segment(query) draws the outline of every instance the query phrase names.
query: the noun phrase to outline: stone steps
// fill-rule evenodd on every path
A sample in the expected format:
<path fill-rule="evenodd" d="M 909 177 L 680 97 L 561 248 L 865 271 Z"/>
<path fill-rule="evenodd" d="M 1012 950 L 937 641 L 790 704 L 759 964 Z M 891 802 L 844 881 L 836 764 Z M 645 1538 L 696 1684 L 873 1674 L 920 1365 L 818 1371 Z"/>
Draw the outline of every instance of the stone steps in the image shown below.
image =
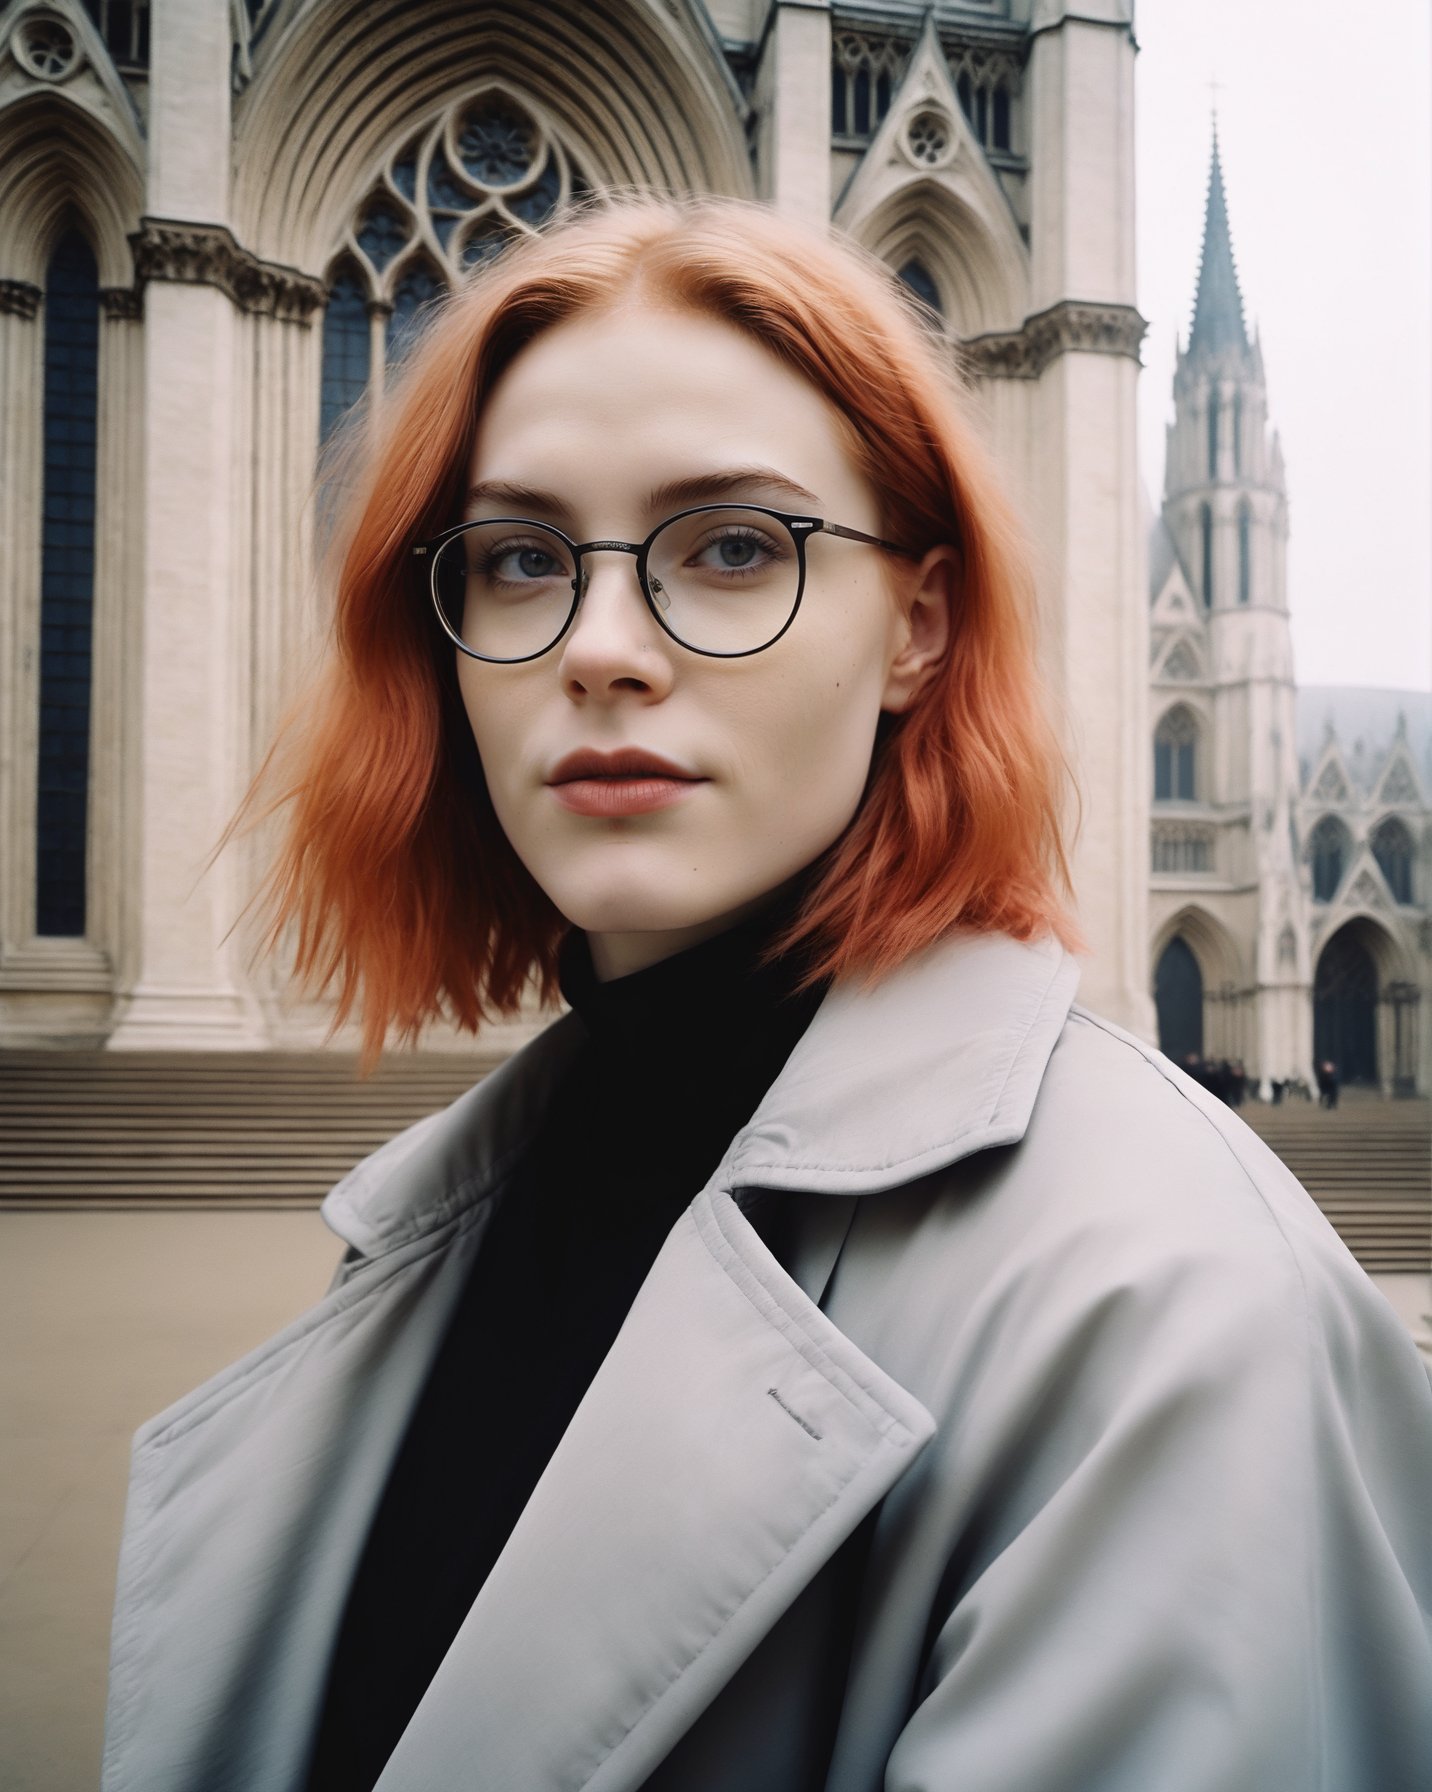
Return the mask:
<path fill-rule="evenodd" d="M 449 1104 L 493 1067 L 494 1057 L 477 1052 L 393 1054 L 365 1081 L 350 1054 L 132 1054 L 57 1051 L 0 1054 L 0 1208 L 260 1209 L 312 1207 L 352 1165 L 410 1123 Z M 1424 1271 L 1432 1253 L 1432 1106 L 1425 1101 L 1386 1102 L 1354 1097 L 1330 1113 L 1306 1104 L 1248 1105 L 1238 1111 L 1299 1176 L 1368 1271 Z"/>
<path fill-rule="evenodd" d="M 1238 1112 L 1303 1182 L 1363 1266 L 1371 1272 L 1425 1272 L 1432 1264 L 1432 1105 L 1425 1100 L 1383 1101 L 1353 1091 L 1336 1110 L 1323 1110 L 1312 1104 L 1246 1105 Z"/>

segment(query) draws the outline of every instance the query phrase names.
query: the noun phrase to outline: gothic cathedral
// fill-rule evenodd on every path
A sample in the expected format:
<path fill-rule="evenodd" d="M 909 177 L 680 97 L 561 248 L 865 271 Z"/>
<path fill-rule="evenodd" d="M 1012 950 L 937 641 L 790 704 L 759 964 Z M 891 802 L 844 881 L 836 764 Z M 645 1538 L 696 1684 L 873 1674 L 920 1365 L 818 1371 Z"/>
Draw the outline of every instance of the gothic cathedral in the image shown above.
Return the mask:
<path fill-rule="evenodd" d="M 1311 1065 L 1332 1061 L 1343 1081 L 1401 1094 L 1428 1087 L 1422 1006 L 1432 939 L 1427 884 L 1432 755 L 1432 698 L 1425 694 L 1295 686 L 1287 585 L 1288 502 L 1278 435 L 1269 426 L 1262 348 L 1245 320 L 1215 135 L 1196 297 L 1187 345 L 1178 347 L 1162 506 L 1150 532 L 1152 790 L 1150 918 L 1159 1041 L 1171 1057 L 1238 1060 L 1263 1083 L 1311 1078 Z"/>
<path fill-rule="evenodd" d="M 1428 705 L 1379 693 L 1294 691 L 1285 588 L 1287 515 L 1277 441 L 1268 432 L 1261 353 L 1244 317 L 1216 159 L 1193 329 L 1179 360 L 1163 512 L 1153 532 L 1151 607 L 1134 415 L 1142 335 L 1134 284 L 1134 0 L 523 0 L 8 0 L 0 20 L 0 1045 L 164 1050 L 317 1048 L 330 1019 L 251 953 L 241 917 L 262 869 L 262 836 L 207 861 L 323 634 L 314 574 L 324 442 L 357 402 L 381 408 L 386 377 L 432 305 L 513 234 L 538 228 L 576 195 L 629 184 L 748 197 L 849 233 L 920 296 L 1033 535 L 1045 670 L 1067 723 L 1084 816 L 1073 858 L 1089 1005 L 1175 1051 L 1241 1057 L 1256 1076 L 1308 1075 L 1315 1052 L 1390 1090 L 1427 1084 L 1428 1028 L 1417 1020 L 1429 965 Z"/>

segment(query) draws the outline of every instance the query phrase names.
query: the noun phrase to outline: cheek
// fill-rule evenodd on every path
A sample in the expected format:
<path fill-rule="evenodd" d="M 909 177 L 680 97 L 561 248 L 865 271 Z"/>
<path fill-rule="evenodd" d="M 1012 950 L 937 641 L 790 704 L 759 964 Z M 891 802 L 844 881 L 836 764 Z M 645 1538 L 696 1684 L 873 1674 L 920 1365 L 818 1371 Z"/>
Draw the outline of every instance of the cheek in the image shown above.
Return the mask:
<path fill-rule="evenodd" d="M 505 779 L 509 781 L 521 757 L 521 728 L 524 709 L 517 687 L 520 681 L 509 676 L 494 679 L 491 669 L 464 656 L 457 671 L 460 693 L 491 796 L 500 809 Z"/>
<path fill-rule="evenodd" d="M 742 706 L 740 750 L 750 789 L 771 806 L 773 816 L 784 810 L 803 813 L 810 822 L 843 826 L 858 802 L 868 775 L 884 686 L 883 642 L 869 639 L 874 632 L 866 618 L 866 627 L 837 631 L 817 644 L 820 650 L 802 652 L 799 643 L 757 703 Z"/>

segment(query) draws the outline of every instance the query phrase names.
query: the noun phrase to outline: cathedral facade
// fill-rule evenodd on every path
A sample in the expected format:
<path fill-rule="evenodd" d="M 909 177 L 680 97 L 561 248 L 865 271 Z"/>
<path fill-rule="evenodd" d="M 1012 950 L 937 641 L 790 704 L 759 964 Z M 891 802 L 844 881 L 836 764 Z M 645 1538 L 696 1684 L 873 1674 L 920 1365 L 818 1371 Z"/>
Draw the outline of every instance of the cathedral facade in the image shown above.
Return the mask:
<path fill-rule="evenodd" d="M 1160 1043 L 1171 1056 L 1241 1061 L 1255 1081 L 1313 1081 L 1317 1064 L 1333 1063 L 1340 1080 L 1403 1096 L 1432 1088 L 1432 1048 L 1425 1009 L 1432 986 L 1432 694 L 1295 685 L 1287 586 L 1288 499 L 1278 435 L 1270 428 L 1261 344 L 1248 332 L 1236 270 L 1222 170 L 1215 138 L 1198 283 L 1189 338 L 1177 353 L 1162 506 L 1150 536 L 1152 958 Z"/>
<path fill-rule="evenodd" d="M 0 17 L 0 787 L 0 1043 L 189 1049 L 317 1044 L 327 1019 L 251 953 L 241 915 L 264 862 L 261 836 L 207 860 L 322 640 L 322 598 L 314 589 L 315 475 L 325 437 L 359 397 L 381 405 L 384 378 L 430 305 L 516 232 L 537 228 L 578 193 L 635 185 L 762 198 L 795 216 L 844 228 L 923 298 L 1035 537 L 1046 672 L 1064 715 L 1084 805 L 1075 862 L 1090 1003 L 1145 1034 L 1155 1023 L 1149 978 L 1148 605 L 1134 397 L 1143 324 L 1134 305 L 1133 0 L 865 0 L 524 0 L 519 6 L 472 0 L 11 0 Z"/>

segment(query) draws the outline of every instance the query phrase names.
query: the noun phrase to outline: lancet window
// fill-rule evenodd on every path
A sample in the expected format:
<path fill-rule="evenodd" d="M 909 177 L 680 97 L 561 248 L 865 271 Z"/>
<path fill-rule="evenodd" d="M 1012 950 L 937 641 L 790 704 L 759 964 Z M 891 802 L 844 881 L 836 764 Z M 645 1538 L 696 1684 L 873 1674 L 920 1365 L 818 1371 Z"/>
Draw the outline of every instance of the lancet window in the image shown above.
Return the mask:
<path fill-rule="evenodd" d="M 1341 882 L 1347 862 L 1350 841 L 1345 827 L 1336 817 L 1326 816 L 1316 824 L 1310 839 L 1313 896 L 1316 901 L 1325 902 L 1332 900 Z"/>
<path fill-rule="evenodd" d="M 49 265 L 44 296 L 43 487 L 41 534 L 41 604 L 36 832 L 35 932 L 42 936 L 83 936 L 86 931 L 86 858 L 87 854 L 99 322 L 98 273 L 94 255 L 84 237 L 72 232 L 60 241 Z"/>
<path fill-rule="evenodd" d="M 1372 837 L 1372 851 L 1395 902 L 1406 905 L 1412 901 L 1412 877 L 1413 845 L 1410 833 L 1404 824 L 1396 818 L 1388 818 L 1379 825 Z"/>
<path fill-rule="evenodd" d="M 85 9 L 107 47 L 118 71 L 125 73 L 147 70 L 149 62 L 149 0 L 83 0 Z"/>
<path fill-rule="evenodd" d="M 939 316 L 943 311 L 938 287 L 925 265 L 917 258 L 911 258 L 899 269 L 898 278 L 930 311 Z"/>
<path fill-rule="evenodd" d="M 1015 152 L 1014 102 L 1020 90 L 1021 77 L 1018 61 L 1007 53 L 976 45 L 946 46 L 946 52 L 961 108 L 975 137 L 986 150 L 1008 155 Z"/>
<path fill-rule="evenodd" d="M 1247 605 L 1251 600 L 1251 508 L 1245 500 L 1240 506 L 1237 519 L 1238 569 L 1238 602 Z"/>
<path fill-rule="evenodd" d="M 1154 797 L 1156 801 L 1195 801 L 1197 783 L 1197 752 L 1199 732 L 1196 720 L 1187 708 L 1181 705 L 1168 712 L 1157 727 L 1154 748 Z"/>
<path fill-rule="evenodd" d="M 868 142 L 890 110 L 893 95 L 908 65 L 912 45 L 908 41 L 847 31 L 835 34 L 832 63 L 832 133 L 835 138 L 861 144 Z"/>
<path fill-rule="evenodd" d="M 589 188 L 564 148 L 536 114 L 511 95 L 490 91 L 461 101 L 394 149 L 356 212 L 327 273 L 330 296 L 323 332 L 321 415 L 324 438 L 372 381 L 381 388 L 382 372 L 414 338 L 428 307 L 517 234 L 530 233 Z"/>

